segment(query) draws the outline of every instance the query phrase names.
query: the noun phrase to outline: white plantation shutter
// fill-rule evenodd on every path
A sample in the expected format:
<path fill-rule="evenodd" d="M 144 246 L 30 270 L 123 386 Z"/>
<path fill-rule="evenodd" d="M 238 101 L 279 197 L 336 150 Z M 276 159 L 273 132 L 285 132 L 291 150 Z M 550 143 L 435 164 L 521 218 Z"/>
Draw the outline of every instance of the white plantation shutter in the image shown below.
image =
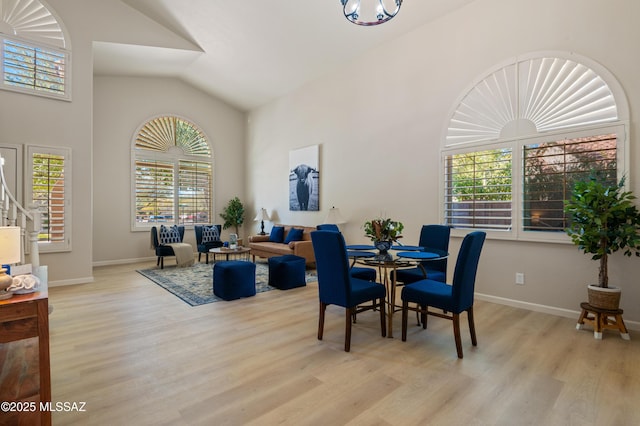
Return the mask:
<path fill-rule="evenodd" d="M 205 134 L 194 124 L 184 119 L 173 116 L 161 116 L 148 121 L 140 128 L 134 139 L 134 156 L 135 160 L 134 173 L 134 228 L 144 228 L 157 223 L 164 222 L 187 225 L 196 224 L 208 224 L 212 220 L 213 178 L 213 170 L 211 162 L 211 150 Z"/>
<path fill-rule="evenodd" d="M 37 0 L 0 0 L 0 24 L 9 29 L 10 36 L 0 33 L 0 55 L 2 62 L 0 69 L 1 89 L 67 100 L 71 99 L 70 81 L 71 53 L 61 24 L 48 8 Z"/>
<path fill-rule="evenodd" d="M 585 58 L 559 52 L 558 56 L 534 54 L 499 67 L 481 79 L 461 96 L 451 116 L 442 146 L 443 182 L 442 214 L 444 223 L 456 228 L 480 228 L 490 231 L 503 231 L 492 235 L 499 238 L 525 239 L 543 241 L 568 241 L 564 232 L 568 222 L 564 215 L 564 203 L 570 196 L 574 182 L 596 171 L 613 183 L 626 173 L 627 155 L 629 141 L 626 126 L 628 105 L 622 88 L 607 70 Z"/>
<path fill-rule="evenodd" d="M 71 244 L 71 160 L 70 150 L 63 148 L 28 146 L 27 149 L 29 162 L 27 168 L 29 184 L 27 190 L 27 199 L 37 205 L 42 215 L 42 227 L 39 233 L 38 239 L 41 252 L 62 251 L 70 250 Z"/>
<path fill-rule="evenodd" d="M 511 191 L 512 185 L 511 175 L 512 161 L 511 151 L 507 149 L 494 150 L 448 155 L 445 159 L 445 223 L 451 226 L 459 228 L 477 228 L 501 230 L 509 230 L 512 225 Z"/>

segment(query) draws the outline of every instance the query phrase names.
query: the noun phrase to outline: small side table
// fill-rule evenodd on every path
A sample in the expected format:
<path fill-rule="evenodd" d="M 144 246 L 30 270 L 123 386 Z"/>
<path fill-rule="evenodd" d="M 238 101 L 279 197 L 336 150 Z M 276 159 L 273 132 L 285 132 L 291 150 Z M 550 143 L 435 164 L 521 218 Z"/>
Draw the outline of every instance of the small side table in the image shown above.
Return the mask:
<path fill-rule="evenodd" d="M 594 329 L 594 339 L 602 339 L 602 331 L 605 329 L 610 329 L 619 330 L 622 339 L 626 340 L 630 340 L 629 334 L 622 318 L 623 309 L 609 310 L 593 307 L 587 301 L 580 304 L 582 310 L 576 327 L 578 330 L 582 329 L 584 324 L 591 325 Z"/>

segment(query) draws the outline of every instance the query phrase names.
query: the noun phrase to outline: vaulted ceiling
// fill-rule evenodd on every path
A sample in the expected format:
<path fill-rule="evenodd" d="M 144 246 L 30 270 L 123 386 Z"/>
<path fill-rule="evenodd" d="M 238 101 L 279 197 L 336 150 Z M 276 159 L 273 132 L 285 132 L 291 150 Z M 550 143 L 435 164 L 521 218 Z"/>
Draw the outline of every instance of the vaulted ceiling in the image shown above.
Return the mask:
<path fill-rule="evenodd" d="M 398 15 L 388 23 L 371 27 L 361 27 L 348 22 L 343 16 L 341 2 L 337 0 L 121 0 L 134 14 L 141 13 L 183 40 L 183 48 L 119 43 L 94 43 L 94 74 L 99 75 L 172 76 L 180 79 L 242 110 L 250 110 L 286 94 L 356 58 L 364 52 L 385 45 L 385 49 L 393 48 L 391 41 L 475 0 L 405 0 Z"/>

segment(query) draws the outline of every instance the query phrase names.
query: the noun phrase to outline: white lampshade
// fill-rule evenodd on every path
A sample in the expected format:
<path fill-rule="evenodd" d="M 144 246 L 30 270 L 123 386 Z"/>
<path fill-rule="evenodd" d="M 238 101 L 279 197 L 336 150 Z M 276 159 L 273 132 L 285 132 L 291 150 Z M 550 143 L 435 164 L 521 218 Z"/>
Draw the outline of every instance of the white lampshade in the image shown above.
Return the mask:
<path fill-rule="evenodd" d="M 266 210 L 267 209 L 261 208 L 258 212 L 258 213 L 254 220 L 257 221 L 266 221 L 270 220 L 270 219 Z"/>
<path fill-rule="evenodd" d="M 346 223 L 346 222 L 342 217 L 338 208 L 334 207 L 332 207 L 329 211 L 326 218 L 324 223 L 331 224 L 337 224 L 335 225 Z"/>
<path fill-rule="evenodd" d="M 0 264 L 13 264 L 21 261 L 21 232 L 20 227 L 10 226 L 0 227 Z"/>

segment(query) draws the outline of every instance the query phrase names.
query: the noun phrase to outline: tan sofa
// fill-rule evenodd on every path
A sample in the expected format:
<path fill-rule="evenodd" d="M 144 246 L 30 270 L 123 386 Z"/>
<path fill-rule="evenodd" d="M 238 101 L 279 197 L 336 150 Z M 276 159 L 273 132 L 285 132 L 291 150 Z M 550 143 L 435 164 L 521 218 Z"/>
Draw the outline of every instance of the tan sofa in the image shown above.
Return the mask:
<path fill-rule="evenodd" d="M 271 257 L 292 254 L 305 258 L 307 265 L 311 265 L 315 264 L 315 259 L 310 232 L 315 231 L 316 227 L 306 227 L 302 226 L 277 224 L 274 226 L 284 226 L 284 239 L 286 240 L 289 230 L 293 228 L 303 229 L 302 241 L 293 241 L 288 244 L 273 242 L 269 241 L 269 235 L 255 235 L 249 237 L 249 245 L 254 262 L 256 257 L 269 258 Z"/>

